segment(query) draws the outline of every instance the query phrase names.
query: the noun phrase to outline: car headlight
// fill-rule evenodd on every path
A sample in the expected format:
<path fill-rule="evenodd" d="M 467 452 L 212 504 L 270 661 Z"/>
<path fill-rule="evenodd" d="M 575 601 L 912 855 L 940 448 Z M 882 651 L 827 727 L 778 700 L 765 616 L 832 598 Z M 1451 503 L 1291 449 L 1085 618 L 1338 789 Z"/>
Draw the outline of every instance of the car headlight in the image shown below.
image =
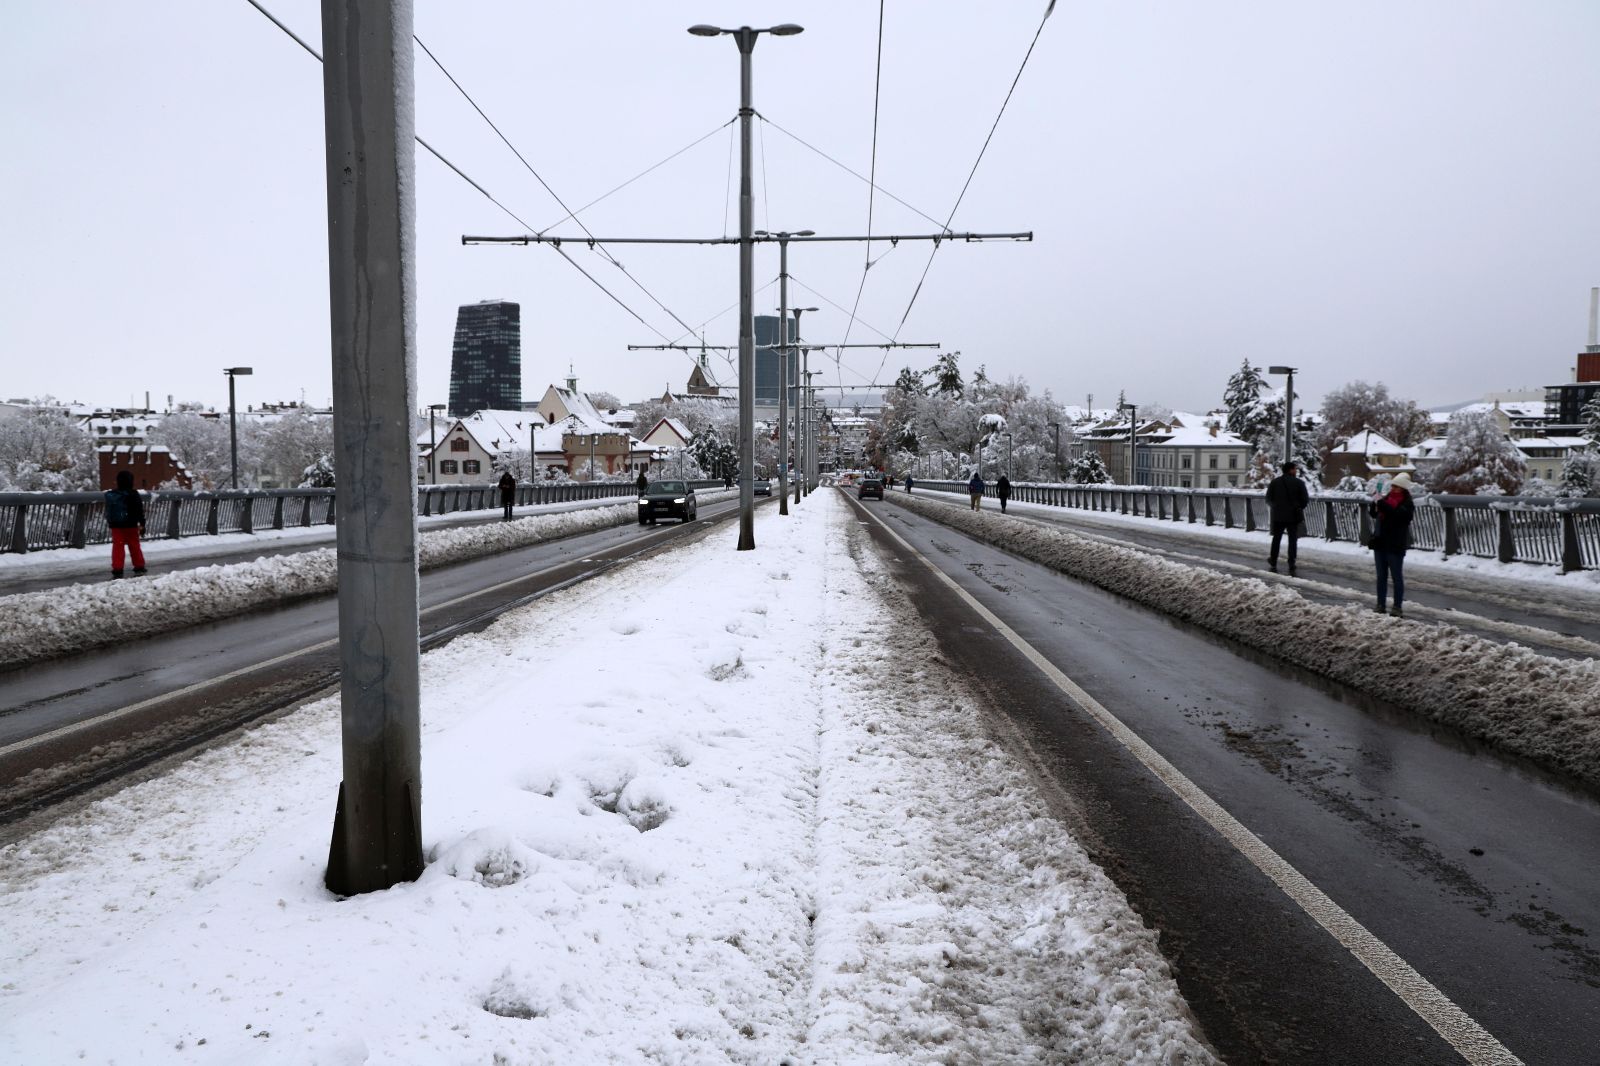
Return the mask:
<path fill-rule="evenodd" d="M 682 504 L 686 503 L 686 498 L 675 498 L 673 501 L 674 504 Z"/>
<path fill-rule="evenodd" d="M 649 501 L 644 497 L 639 497 L 637 501 L 638 505 L 647 505 Z"/>

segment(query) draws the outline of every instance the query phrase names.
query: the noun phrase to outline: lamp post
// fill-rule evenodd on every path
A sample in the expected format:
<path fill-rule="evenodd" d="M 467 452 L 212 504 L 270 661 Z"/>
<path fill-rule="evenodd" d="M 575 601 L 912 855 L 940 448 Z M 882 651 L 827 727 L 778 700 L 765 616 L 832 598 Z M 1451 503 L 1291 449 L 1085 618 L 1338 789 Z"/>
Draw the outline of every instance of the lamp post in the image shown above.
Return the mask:
<path fill-rule="evenodd" d="M 1293 417 L 1294 395 L 1293 387 L 1294 375 L 1298 368 L 1283 366 L 1270 366 L 1267 373 L 1287 375 L 1285 402 L 1284 441 L 1283 462 L 1288 463 L 1294 461 L 1293 442 Z"/>
<path fill-rule="evenodd" d="M 428 466 L 429 484 L 436 484 L 435 462 L 436 442 L 435 419 L 436 412 L 447 409 L 447 404 L 431 404 L 426 406 L 429 412 L 430 434 L 430 448 Z"/>
<path fill-rule="evenodd" d="M 596 478 L 596 446 L 598 434 L 592 432 L 589 434 L 590 442 L 590 450 L 589 481 L 592 483 Z"/>
<path fill-rule="evenodd" d="M 230 440 L 231 466 L 231 481 L 233 489 L 238 490 L 238 477 L 235 384 L 235 376 L 250 376 L 254 370 L 250 367 L 233 367 L 224 369 L 224 373 L 228 376 L 229 392 Z"/>
<path fill-rule="evenodd" d="M 1119 405 L 1119 410 L 1126 410 L 1130 412 L 1130 468 L 1128 484 L 1137 484 L 1137 409 L 1138 405 L 1125 402 Z"/>
<path fill-rule="evenodd" d="M 1013 451 L 1012 447 L 1013 441 L 1013 434 L 1009 432 L 1004 434 L 1007 441 L 1007 471 L 1006 475 L 1009 481 L 1014 473 L 1012 457 L 1013 457 Z"/>
<path fill-rule="evenodd" d="M 795 504 L 801 500 L 802 486 L 806 477 L 806 468 L 801 459 L 803 446 L 802 441 L 802 421 L 800 409 L 803 405 L 801 391 L 797 389 L 796 396 L 796 413 L 794 439 L 794 462 L 800 473 L 795 485 Z M 800 322 L 802 313 L 818 311 L 816 307 L 792 309 L 795 323 L 795 336 L 791 341 L 802 341 L 803 337 L 800 331 Z M 803 363 L 809 363 L 802 351 L 801 356 Z M 795 377 L 798 383 L 799 375 Z"/>
<path fill-rule="evenodd" d="M 1057 482 L 1061 482 L 1060 445 L 1059 447 L 1060 430 L 1061 422 L 1053 422 L 1049 424 L 1052 429 L 1054 437 L 1053 449 L 1054 463 L 1054 477 Z"/>
<path fill-rule="evenodd" d="M 771 233 L 762 229 L 755 231 L 756 235 L 777 237 L 780 250 L 780 304 L 778 354 L 779 400 L 778 409 L 778 470 L 780 515 L 788 515 L 787 472 L 788 464 L 785 459 L 788 443 L 789 348 L 794 339 L 788 336 L 787 269 L 787 245 L 792 236 L 814 236 L 814 231 L 808 230 Z M 798 433 L 798 417 L 795 424 Z M 795 332 L 798 336 L 798 321 Z"/>
<path fill-rule="evenodd" d="M 760 33 L 769 33 L 775 36 L 790 36 L 804 31 L 796 24 L 783 24 L 763 29 L 744 27 L 728 29 L 702 24 L 689 27 L 690 34 L 707 37 L 729 35 L 734 38 L 741 57 L 740 140 L 741 146 L 740 209 L 740 302 L 739 342 L 740 530 L 737 550 L 753 550 L 755 546 L 753 524 L 754 427 L 753 410 L 754 379 L 753 294 L 753 209 L 751 153 L 752 84 L 751 55 Z"/>

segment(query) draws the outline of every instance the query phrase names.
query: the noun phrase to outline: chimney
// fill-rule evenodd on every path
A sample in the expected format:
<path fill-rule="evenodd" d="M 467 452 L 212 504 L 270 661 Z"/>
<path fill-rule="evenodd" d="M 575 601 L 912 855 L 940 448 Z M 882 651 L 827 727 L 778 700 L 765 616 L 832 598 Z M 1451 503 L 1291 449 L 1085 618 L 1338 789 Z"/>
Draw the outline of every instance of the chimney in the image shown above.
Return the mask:
<path fill-rule="evenodd" d="M 1600 352 L 1600 287 L 1592 287 L 1591 292 L 1587 347 L 1589 352 Z"/>

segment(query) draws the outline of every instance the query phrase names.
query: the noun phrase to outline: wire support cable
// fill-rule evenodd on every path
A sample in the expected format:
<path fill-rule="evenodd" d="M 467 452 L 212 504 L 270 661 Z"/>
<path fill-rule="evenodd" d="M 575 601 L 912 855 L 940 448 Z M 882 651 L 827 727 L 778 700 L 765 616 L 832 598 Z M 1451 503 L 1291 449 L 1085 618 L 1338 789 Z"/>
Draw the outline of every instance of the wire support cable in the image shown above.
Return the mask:
<path fill-rule="evenodd" d="M 968 190 L 989 146 L 1040 37 L 1045 24 L 1053 12 L 1055 0 L 1050 1 L 976 158 L 943 226 L 947 230 Z M 910 300 L 896 330 L 896 337 L 903 328 L 920 294 L 934 259 L 940 246 L 936 243 L 932 249 Z"/>
<path fill-rule="evenodd" d="M 756 116 L 765 124 L 770 126 L 820 157 L 864 183 L 876 185 L 872 179 L 864 175 L 757 111 Z M 904 200 L 881 186 L 875 186 L 878 193 L 898 204 L 941 229 L 945 228 L 939 220 Z"/>
<path fill-rule="evenodd" d="M 864 252 L 864 260 L 858 288 L 844 332 L 839 352 L 835 356 L 835 363 L 840 364 L 843 343 L 848 342 L 858 311 L 868 274 L 874 262 L 870 240 L 874 215 L 876 184 L 875 178 L 881 92 L 881 69 L 883 34 L 886 0 L 880 0 L 876 53 L 872 132 L 868 188 L 867 235 L 869 239 Z"/>
<path fill-rule="evenodd" d="M 736 115 L 710 131 L 591 201 L 541 230 L 531 231 L 542 235 L 570 220 L 576 220 L 577 214 L 595 206 L 656 170 L 699 145 L 723 129 L 737 121 Z"/>

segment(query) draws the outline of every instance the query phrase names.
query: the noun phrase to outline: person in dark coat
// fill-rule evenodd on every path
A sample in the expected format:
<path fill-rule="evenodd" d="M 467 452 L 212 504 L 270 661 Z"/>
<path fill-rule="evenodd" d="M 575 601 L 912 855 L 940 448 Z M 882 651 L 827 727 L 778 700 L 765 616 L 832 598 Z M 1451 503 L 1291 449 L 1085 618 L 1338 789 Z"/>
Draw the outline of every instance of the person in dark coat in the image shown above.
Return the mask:
<path fill-rule="evenodd" d="M 912 492 L 914 485 L 913 477 L 909 472 L 905 478 L 905 489 L 908 494 Z"/>
<path fill-rule="evenodd" d="M 986 489 L 986 485 L 979 472 L 975 471 L 969 481 L 968 486 L 972 510 L 981 510 L 981 502 Z"/>
<path fill-rule="evenodd" d="M 1368 510 L 1374 524 L 1369 544 L 1375 555 L 1377 600 L 1375 611 L 1386 614 L 1386 587 L 1391 576 L 1393 581 L 1393 609 L 1387 613 L 1403 618 L 1404 583 L 1403 578 L 1403 562 L 1409 541 L 1409 531 L 1414 515 L 1415 507 L 1410 492 L 1412 483 L 1408 474 L 1402 473 L 1393 480 L 1387 493 L 1375 498 Z"/>
<path fill-rule="evenodd" d="M 112 544 L 112 578 L 122 578 L 124 574 L 124 553 L 131 554 L 135 575 L 145 575 L 146 569 L 140 538 L 145 531 L 145 515 L 142 497 L 134 490 L 132 472 L 123 469 L 116 474 L 116 488 L 105 493 L 105 513 Z"/>
<path fill-rule="evenodd" d="M 1290 576 L 1295 575 L 1299 532 L 1309 500 L 1309 493 L 1305 484 L 1298 476 L 1297 463 L 1287 462 L 1282 465 L 1282 473 L 1269 484 L 1265 494 L 1270 514 L 1270 532 L 1269 569 L 1277 573 L 1281 540 L 1286 532 L 1288 536 L 1287 564 Z"/>
<path fill-rule="evenodd" d="M 1001 474 L 996 484 L 996 492 L 1003 514 L 1006 510 L 1007 502 L 1011 494 L 1011 484 L 1006 474 Z"/>
<path fill-rule="evenodd" d="M 502 473 L 498 483 L 503 510 L 504 520 L 511 520 L 513 516 L 513 506 L 515 499 L 516 482 L 511 472 L 507 470 Z"/>
<path fill-rule="evenodd" d="M 642 468 L 636 480 L 636 486 L 637 490 L 641 495 L 647 492 L 649 482 L 645 472 Z"/>

